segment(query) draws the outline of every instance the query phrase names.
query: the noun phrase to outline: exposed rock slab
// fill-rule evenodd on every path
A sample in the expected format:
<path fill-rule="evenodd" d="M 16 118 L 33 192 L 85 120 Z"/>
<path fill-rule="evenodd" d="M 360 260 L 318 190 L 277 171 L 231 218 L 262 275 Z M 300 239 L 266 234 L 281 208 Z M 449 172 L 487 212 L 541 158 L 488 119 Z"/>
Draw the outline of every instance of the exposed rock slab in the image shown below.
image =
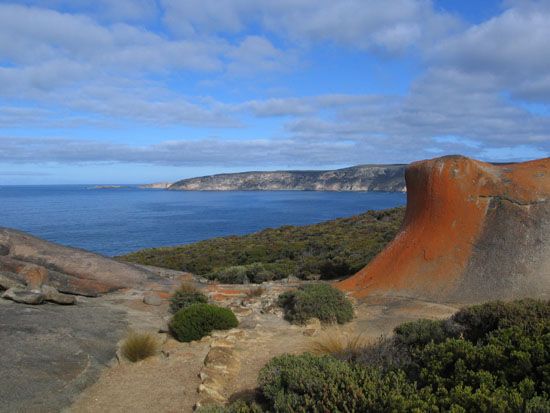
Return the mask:
<path fill-rule="evenodd" d="M 342 289 L 353 293 L 357 298 L 375 294 L 386 294 L 412 297 L 435 301 L 475 302 L 490 299 L 507 299 L 527 296 L 547 298 L 550 294 L 550 158 L 515 164 L 494 165 L 458 156 L 451 156 L 413 163 L 406 169 L 407 195 L 407 210 L 403 228 L 394 240 L 366 268 L 337 285 Z"/>
<path fill-rule="evenodd" d="M 16 287 L 20 287 L 20 288 L 24 287 L 24 284 L 18 280 L 18 278 L 17 274 L 12 273 L 8 272 L 0 271 L 0 290 L 4 289 L 5 290 Z"/>
<path fill-rule="evenodd" d="M 117 342 L 126 328 L 126 314 L 118 310 L 88 302 L 81 303 L 77 306 L 60 306 L 49 304 L 38 306 L 31 306 L 19 304 L 6 300 L 0 300 L 0 401 L 0 412 L 58 412 L 65 406 L 69 405 L 79 392 L 97 379 L 101 368 L 107 364 L 115 355 Z"/>
<path fill-rule="evenodd" d="M 19 231 L 4 228 L 0 228 L 0 270 L 18 274 L 18 281 L 26 284 L 31 288 L 37 288 L 46 283 L 66 293 L 92 296 L 122 288 L 134 288 L 144 283 L 158 278 L 155 274 L 143 268 L 124 263 L 82 250 L 63 246 L 40 239 Z"/>
<path fill-rule="evenodd" d="M 45 296 L 39 291 L 33 291 L 25 289 L 15 287 L 9 289 L 2 294 L 2 298 L 8 299 L 18 303 L 34 305 L 42 304 L 45 300 Z"/>

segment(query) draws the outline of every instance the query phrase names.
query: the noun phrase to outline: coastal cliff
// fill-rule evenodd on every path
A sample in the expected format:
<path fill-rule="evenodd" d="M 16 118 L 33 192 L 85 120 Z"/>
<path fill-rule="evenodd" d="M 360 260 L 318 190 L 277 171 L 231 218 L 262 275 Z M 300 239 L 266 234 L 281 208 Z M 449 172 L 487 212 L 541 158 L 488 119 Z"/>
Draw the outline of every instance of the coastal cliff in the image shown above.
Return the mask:
<path fill-rule="evenodd" d="M 342 169 L 323 171 L 285 171 L 249 172 L 222 174 L 180 180 L 170 185 L 167 189 L 176 190 L 201 191 L 205 190 L 220 191 L 229 191 L 233 190 L 250 191 L 302 190 L 317 191 L 371 191 L 404 192 L 405 188 L 404 173 L 406 165 L 362 165 Z"/>
<path fill-rule="evenodd" d="M 521 163 L 494 165 L 459 156 L 450 156 L 412 163 L 406 170 L 407 192 L 407 208 L 403 228 L 393 241 L 361 271 L 337 285 L 359 298 L 374 295 L 396 295 L 435 301 L 477 302 L 490 299 L 511 299 L 521 297 L 549 297 L 550 290 L 550 158 Z"/>

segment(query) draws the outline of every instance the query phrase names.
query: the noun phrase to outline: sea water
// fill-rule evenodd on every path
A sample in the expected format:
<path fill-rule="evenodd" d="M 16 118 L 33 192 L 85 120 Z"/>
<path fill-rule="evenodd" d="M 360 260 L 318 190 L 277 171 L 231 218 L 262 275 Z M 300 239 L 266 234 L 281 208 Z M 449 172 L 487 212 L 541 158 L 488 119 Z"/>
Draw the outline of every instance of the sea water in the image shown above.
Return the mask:
<path fill-rule="evenodd" d="M 294 191 L 250 192 L 238 191 L 220 192 L 176 191 L 141 189 L 131 186 L 108 189 L 98 189 L 93 185 L 57 185 L 53 186 L 0 186 L 0 226 L 26 231 L 35 236 L 64 245 L 81 248 L 109 256 L 118 255 L 144 248 L 184 244 L 215 237 L 247 234 L 269 227 L 312 224 L 336 218 L 349 216 L 370 210 L 376 210 L 405 205 L 407 196 L 401 193 L 367 192 L 328 192 Z"/>

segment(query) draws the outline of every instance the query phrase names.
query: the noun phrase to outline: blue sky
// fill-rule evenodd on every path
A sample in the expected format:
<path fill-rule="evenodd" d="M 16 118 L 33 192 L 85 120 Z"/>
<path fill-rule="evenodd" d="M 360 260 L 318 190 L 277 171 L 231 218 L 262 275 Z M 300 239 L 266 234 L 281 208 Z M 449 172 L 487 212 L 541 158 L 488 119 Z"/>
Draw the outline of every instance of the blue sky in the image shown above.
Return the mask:
<path fill-rule="evenodd" d="M 0 184 L 101 183 L 135 183 L 173 180 L 193 176 L 230 171 L 284 169 L 325 169 L 365 163 L 400 163 L 457 153 L 488 161 L 515 161 L 550 156 L 550 1 L 526 0 L 481 1 L 467 0 L 268 0 L 33 0 L 0 2 Z"/>

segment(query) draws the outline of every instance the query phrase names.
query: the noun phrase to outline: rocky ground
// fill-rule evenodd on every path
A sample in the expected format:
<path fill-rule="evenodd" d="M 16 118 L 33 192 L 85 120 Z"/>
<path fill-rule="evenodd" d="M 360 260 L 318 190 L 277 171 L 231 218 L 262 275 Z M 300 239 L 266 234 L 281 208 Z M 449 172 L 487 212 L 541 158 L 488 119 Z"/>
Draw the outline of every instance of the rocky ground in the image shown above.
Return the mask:
<path fill-rule="evenodd" d="M 323 327 L 315 320 L 305 326 L 294 326 L 285 321 L 275 302 L 281 292 L 297 287 L 302 281 L 288 280 L 257 285 L 230 285 L 210 284 L 189 274 L 149 267 L 138 267 L 158 277 L 134 289 L 128 288 L 95 297 L 89 297 L 61 294 L 45 284 L 46 278 L 10 274 L 3 280 L 4 299 L 0 300 L 0 344 L 2 348 L 0 386 L 0 412 L 190 412 L 197 406 L 212 403 L 224 403 L 239 395 L 253 392 L 259 370 L 270 358 L 283 353 L 299 353 L 311 349 L 312 342 L 327 334 L 362 334 L 365 339 L 377 339 L 380 335 L 390 333 L 394 326 L 404 321 L 421 317 L 447 317 L 455 311 L 454 307 L 407 299 L 373 298 L 356 304 L 356 319 L 343 327 Z M 182 282 L 192 284 L 204 291 L 212 302 L 231 308 L 240 320 L 239 328 L 215 333 L 198 342 L 178 343 L 167 332 L 169 292 Z M 130 330 L 154 333 L 161 346 L 157 355 L 138 363 L 130 363 L 116 352 L 125 334 Z M 28 297 L 34 301 L 38 295 L 43 305 L 30 305 L 25 303 Z"/>
<path fill-rule="evenodd" d="M 252 296 L 257 287 L 228 285 L 197 285 L 203 288 L 214 302 L 232 308 L 240 320 L 239 328 L 227 331 L 216 332 L 200 341 L 191 343 L 179 343 L 163 332 L 157 335 L 162 343 L 159 355 L 137 363 L 129 363 L 121 358 L 111 367 L 105 369 L 97 382 L 82 392 L 72 405 L 66 408 L 66 412 L 151 412 L 191 412 L 195 406 L 212 403 L 223 403 L 237 396 L 253 392 L 257 375 L 262 366 L 274 356 L 284 353 L 299 353 L 309 350 L 313 342 L 324 335 L 339 334 L 363 334 L 364 338 L 375 340 L 381 335 L 390 333 L 393 327 L 405 321 L 423 317 L 433 318 L 446 317 L 457 311 L 455 307 L 397 298 L 379 298 L 357 304 L 355 320 L 343 327 L 322 327 L 315 321 L 305 326 L 294 326 L 285 321 L 279 308 L 273 304 L 280 292 L 295 287 L 297 283 L 264 283 L 262 295 Z M 165 331 L 169 304 L 164 299 L 158 307 L 142 303 L 142 291 L 127 291 L 101 298 L 112 305 L 126 308 L 128 325 L 132 329 L 152 332 Z"/>

